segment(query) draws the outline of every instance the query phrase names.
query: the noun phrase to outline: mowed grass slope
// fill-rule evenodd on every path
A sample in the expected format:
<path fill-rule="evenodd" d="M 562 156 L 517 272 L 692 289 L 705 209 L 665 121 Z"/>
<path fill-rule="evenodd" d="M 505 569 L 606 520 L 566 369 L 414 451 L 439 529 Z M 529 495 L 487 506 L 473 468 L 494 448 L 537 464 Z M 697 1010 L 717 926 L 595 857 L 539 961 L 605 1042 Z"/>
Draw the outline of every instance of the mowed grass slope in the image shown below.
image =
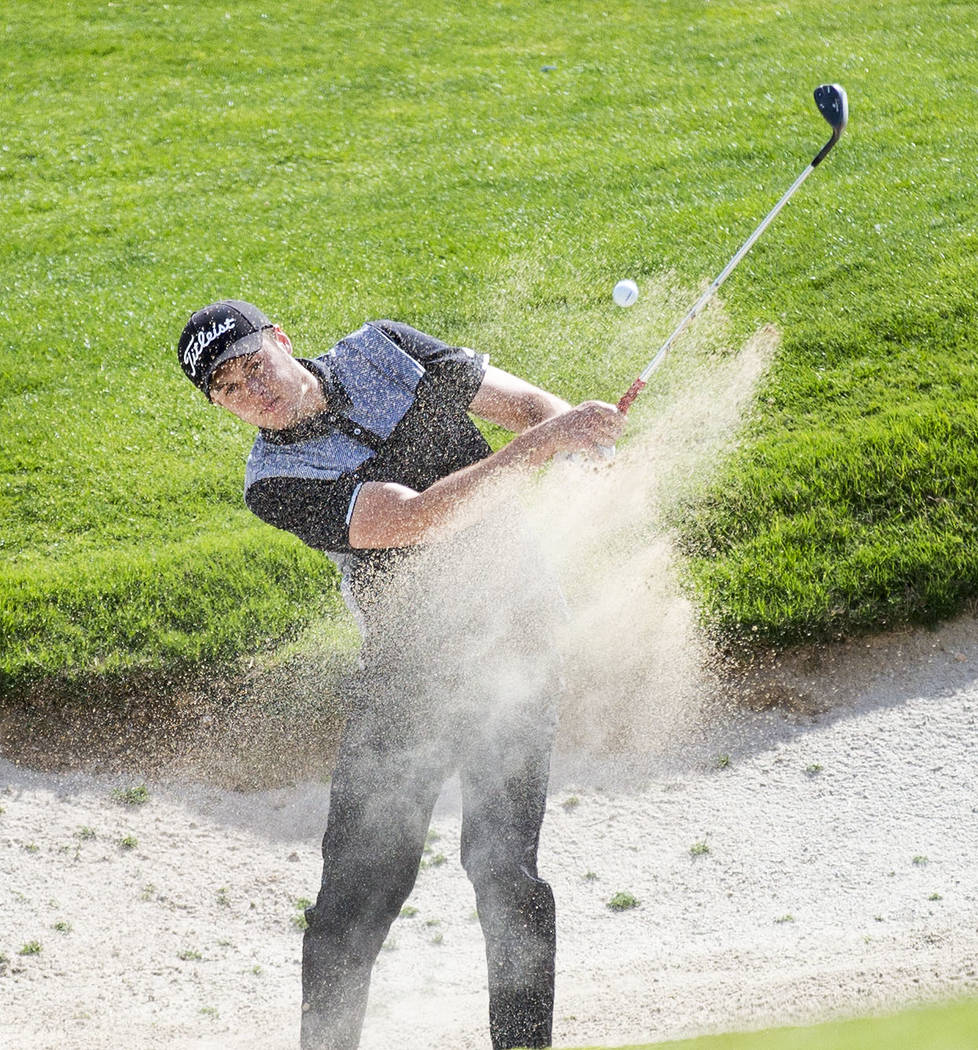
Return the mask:
<path fill-rule="evenodd" d="M 691 493 L 677 512 L 690 578 L 707 619 L 726 637 L 788 642 L 952 614 L 978 590 L 975 309 L 977 190 L 972 176 L 974 127 L 978 126 L 978 14 L 971 3 L 852 0 L 831 12 L 811 1 L 449 4 L 398 0 L 362 10 L 335 3 L 106 3 L 23 0 L 0 17 L 5 102 L 0 115 L 1 549 L 0 668 L 6 688 L 32 678 L 222 659 L 284 637 L 338 602 L 326 561 L 251 519 L 240 500 L 249 431 L 199 398 L 176 367 L 174 341 L 191 310 L 218 297 L 247 297 L 288 327 L 301 354 L 318 354 L 368 316 L 395 316 L 454 341 L 492 350 L 495 362 L 568 396 L 617 399 L 672 325 L 613 355 L 606 350 L 622 317 L 609 302 L 612 283 L 627 274 L 646 287 L 667 273 L 694 295 L 721 267 L 828 136 L 810 97 L 816 83 L 837 80 L 848 89 L 853 116 L 846 137 L 723 288 L 734 343 L 768 321 L 782 329 L 780 354 L 742 447 L 708 491 Z M 634 411 L 636 423 L 656 406 L 654 389 Z"/>
<path fill-rule="evenodd" d="M 747 1033 L 734 1033 L 638 1046 L 619 1047 L 619 1050 L 973 1050 L 978 1022 L 978 1005 L 971 1000 L 955 1003 L 908 1010 L 894 1015 L 820 1024 L 814 1026 L 783 1028 Z"/>

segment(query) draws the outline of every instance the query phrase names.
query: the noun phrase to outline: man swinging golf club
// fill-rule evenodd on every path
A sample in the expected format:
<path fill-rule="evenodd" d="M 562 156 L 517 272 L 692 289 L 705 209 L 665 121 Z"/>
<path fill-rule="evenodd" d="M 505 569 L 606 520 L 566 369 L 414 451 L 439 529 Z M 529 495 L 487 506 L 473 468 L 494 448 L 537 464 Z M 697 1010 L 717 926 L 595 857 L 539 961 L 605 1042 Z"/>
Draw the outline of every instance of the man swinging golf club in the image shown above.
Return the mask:
<path fill-rule="evenodd" d="M 372 965 L 416 878 L 434 803 L 447 776 L 459 773 L 463 805 L 461 860 L 474 888 L 487 954 L 490 1032 L 494 1049 L 550 1046 L 554 986 L 555 917 L 552 890 L 537 874 L 537 847 L 544 810 L 559 677 L 551 635 L 561 615 L 560 596 L 541 563 L 511 499 L 528 476 L 560 452 L 592 452 L 616 442 L 625 420 L 613 405 L 592 401 L 575 406 L 491 365 L 483 354 L 452 346 L 396 321 L 372 321 L 311 360 L 295 358 L 287 334 L 250 303 L 227 299 L 193 313 L 178 343 L 184 372 L 209 399 L 260 429 L 246 465 L 245 502 L 261 518 L 327 553 L 341 569 L 343 593 L 362 631 L 362 660 L 332 781 L 321 889 L 308 913 L 303 945 L 301 1043 L 303 1050 L 353 1050 L 359 1042 Z M 493 454 L 468 412 L 517 434 Z"/>

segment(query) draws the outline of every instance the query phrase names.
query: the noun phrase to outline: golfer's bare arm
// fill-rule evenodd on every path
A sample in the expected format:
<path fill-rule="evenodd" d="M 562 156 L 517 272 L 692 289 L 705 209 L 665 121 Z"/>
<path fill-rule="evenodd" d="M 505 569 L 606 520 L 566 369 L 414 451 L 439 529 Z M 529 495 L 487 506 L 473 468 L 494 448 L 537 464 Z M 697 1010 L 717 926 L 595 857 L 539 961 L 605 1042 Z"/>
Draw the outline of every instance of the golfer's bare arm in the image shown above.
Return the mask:
<path fill-rule="evenodd" d="M 481 385 L 469 407 L 472 414 L 482 419 L 496 424 L 516 434 L 521 434 L 531 427 L 566 411 L 571 407 L 566 401 L 498 368 L 490 365 L 487 369 Z"/>
<path fill-rule="evenodd" d="M 480 519 L 490 507 L 528 473 L 541 466 L 559 452 L 590 450 L 600 445 L 614 445 L 625 421 L 613 406 L 599 402 L 586 402 L 573 408 L 563 400 L 491 365 L 470 407 L 471 413 L 515 432 L 517 436 L 500 450 L 472 465 L 444 477 L 422 492 L 395 483 L 367 482 L 359 491 L 350 523 L 349 536 L 353 548 L 383 548 L 409 546 L 444 536 Z"/>

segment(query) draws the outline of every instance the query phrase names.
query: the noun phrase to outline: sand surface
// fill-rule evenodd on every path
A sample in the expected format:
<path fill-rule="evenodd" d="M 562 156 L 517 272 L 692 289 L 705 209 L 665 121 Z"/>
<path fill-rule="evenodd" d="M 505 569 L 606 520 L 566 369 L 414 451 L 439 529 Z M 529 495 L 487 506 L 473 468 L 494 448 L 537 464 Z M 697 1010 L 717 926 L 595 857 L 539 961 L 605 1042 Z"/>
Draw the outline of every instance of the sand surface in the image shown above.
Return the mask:
<path fill-rule="evenodd" d="M 560 913 L 555 1044 L 608 1046 L 845 1015 L 978 991 L 978 621 L 968 618 L 934 632 L 907 632 L 787 661 L 767 680 L 797 701 L 758 713 L 733 704 L 733 713 L 699 720 L 697 731 L 629 755 L 568 753 L 558 757 L 541 849 L 541 870 L 554 886 Z M 229 791 L 179 778 L 149 780 L 146 803 L 126 806 L 113 793 L 143 783 L 138 775 L 35 772 L 6 754 L 0 760 L 0 1042 L 6 1050 L 197 1048 L 295 1048 L 301 937 L 296 901 L 315 896 L 319 872 L 318 844 L 329 802 L 323 782 L 261 791 Z M 459 815 L 455 787 L 449 782 L 436 813 L 430 852 L 409 903 L 416 913 L 397 920 L 376 968 L 364 1048 L 487 1048 L 484 964 L 473 896 L 458 861 Z M 619 891 L 634 895 L 639 907 L 616 913 L 606 904 Z M 20 954 L 33 941 L 40 952 Z"/>

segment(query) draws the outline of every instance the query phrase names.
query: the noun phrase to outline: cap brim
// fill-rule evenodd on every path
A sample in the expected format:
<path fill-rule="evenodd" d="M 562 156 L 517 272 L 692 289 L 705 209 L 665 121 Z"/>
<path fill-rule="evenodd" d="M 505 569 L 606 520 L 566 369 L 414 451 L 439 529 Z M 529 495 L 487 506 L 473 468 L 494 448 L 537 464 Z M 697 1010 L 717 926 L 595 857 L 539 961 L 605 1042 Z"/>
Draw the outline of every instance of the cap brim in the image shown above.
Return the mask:
<path fill-rule="evenodd" d="M 258 352 L 261 348 L 263 340 L 263 329 L 243 336 L 234 342 L 211 363 L 204 381 L 204 391 L 209 400 L 210 396 L 210 381 L 216 369 L 225 362 L 234 358 Z"/>

